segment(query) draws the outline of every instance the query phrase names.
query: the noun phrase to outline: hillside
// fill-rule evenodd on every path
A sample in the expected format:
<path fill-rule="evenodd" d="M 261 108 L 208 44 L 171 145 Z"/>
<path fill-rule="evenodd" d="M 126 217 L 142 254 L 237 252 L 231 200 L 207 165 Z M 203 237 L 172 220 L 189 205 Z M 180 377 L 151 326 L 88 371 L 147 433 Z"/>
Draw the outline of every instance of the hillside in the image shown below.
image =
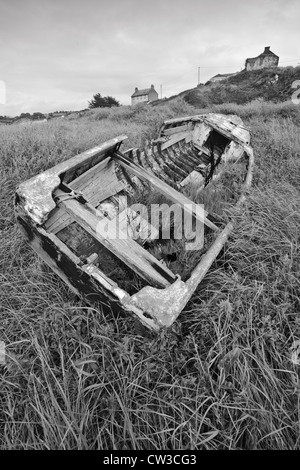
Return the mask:
<path fill-rule="evenodd" d="M 181 92 L 179 95 L 170 98 L 164 102 L 172 101 L 179 96 L 183 98 L 187 103 L 197 107 L 205 108 L 216 104 L 231 103 L 244 104 L 258 99 L 267 101 L 280 102 L 286 101 L 290 99 L 294 91 L 292 87 L 293 82 L 300 79 L 300 66 L 298 67 L 280 67 L 251 71 L 244 70 L 220 82 L 213 83 L 208 81 L 205 85 L 200 85 L 192 89 Z"/>
<path fill-rule="evenodd" d="M 171 102 L 176 109 L 176 102 L 180 99 L 186 103 L 194 107 L 204 109 L 216 105 L 230 103 L 243 104 L 250 103 L 255 100 L 279 103 L 290 100 L 295 90 L 292 87 L 293 82 L 300 79 L 300 66 L 298 67 L 276 67 L 253 71 L 248 71 L 244 70 L 220 82 L 213 83 L 209 81 L 205 84 L 201 84 L 194 88 L 182 91 L 178 94 L 162 100 L 157 100 L 150 103 L 154 107 L 158 106 L 163 107 Z M 45 114 L 38 112 L 32 114 L 28 113 L 23 113 L 19 116 L 12 117 L 4 116 L 0 116 L 0 125 L 28 123 L 29 122 L 40 122 L 46 119 L 49 120 L 62 117 L 82 117 L 89 114 L 90 109 L 85 109 L 78 111 L 59 111 Z M 136 114 L 136 110 L 128 111 L 132 106 L 120 106 L 126 110 L 120 113 Z M 101 108 L 105 113 L 110 114 L 109 108 Z M 137 109 L 141 109 L 139 104 Z"/>

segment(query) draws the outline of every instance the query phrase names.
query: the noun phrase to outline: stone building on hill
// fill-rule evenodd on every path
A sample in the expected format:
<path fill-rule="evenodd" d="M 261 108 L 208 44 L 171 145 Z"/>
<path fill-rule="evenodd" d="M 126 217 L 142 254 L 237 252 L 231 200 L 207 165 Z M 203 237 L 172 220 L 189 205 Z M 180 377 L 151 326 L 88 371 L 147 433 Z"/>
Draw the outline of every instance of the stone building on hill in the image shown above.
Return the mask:
<path fill-rule="evenodd" d="M 254 58 L 247 58 L 245 64 L 245 68 L 247 71 L 256 70 L 269 67 L 277 67 L 279 62 L 279 56 L 278 56 L 271 51 L 270 50 L 270 46 L 266 46 L 264 52 L 262 53 L 258 56 Z"/>

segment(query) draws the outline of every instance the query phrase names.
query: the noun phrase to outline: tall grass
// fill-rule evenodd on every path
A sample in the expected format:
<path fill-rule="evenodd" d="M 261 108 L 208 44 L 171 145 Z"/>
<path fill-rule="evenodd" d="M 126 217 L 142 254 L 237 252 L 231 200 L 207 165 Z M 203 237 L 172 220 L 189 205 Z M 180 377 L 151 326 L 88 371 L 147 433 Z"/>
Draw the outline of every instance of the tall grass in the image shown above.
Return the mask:
<path fill-rule="evenodd" d="M 7 360 L 0 368 L 0 448 L 6 449 L 299 449 L 299 360 L 297 353 L 300 337 L 299 303 L 300 245 L 299 239 L 300 111 L 295 105 L 254 103 L 242 106 L 228 104 L 212 108 L 213 112 L 238 113 L 251 128 L 256 161 L 253 187 L 232 237 L 185 310 L 171 329 L 149 339 L 135 335 L 133 319 L 107 315 L 86 306 L 41 262 L 24 242 L 13 219 L 13 195 L 16 184 L 61 160 L 115 135 L 125 133 L 129 136 L 128 146 L 140 145 L 153 136 L 164 118 L 201 112 L 178 102 L 176 106 L 134 109 L 125 108 L 112 111 L 95 110 L 80 118 L 48 123 L 39 127 L 18 125 L 0 128 L 0 195 L 1 199 L 0 298 L 0 340 L 6 342 Z"/>

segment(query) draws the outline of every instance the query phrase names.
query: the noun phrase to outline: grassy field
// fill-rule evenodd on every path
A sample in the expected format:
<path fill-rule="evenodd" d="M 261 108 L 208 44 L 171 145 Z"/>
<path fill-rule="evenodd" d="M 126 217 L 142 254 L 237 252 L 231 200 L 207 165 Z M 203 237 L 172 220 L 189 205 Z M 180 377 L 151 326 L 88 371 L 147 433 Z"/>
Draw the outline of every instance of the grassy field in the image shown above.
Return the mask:
<path fill-rule="evenodd" d="M 163 119 L 202 112 L 178 98 L 164 106 L 91 110 L 83 117 L 71 117 L 37 125 L 16 125 L 0 127 L 0 234 L 0 340 L 6 343 L 8 358 L 5 366 L 0 366 L 0 449 L 7 449 L 249 449 L 300 449 L 300 379 L 300 285 L 300 107 L 289 102 L 280 104 L 255 102 L 244 105 L 226 104 L 213 106 L 208 111 L 238 114 L 250 128 L 256 161 L 253 188 L 226 249 L 214 264 L 188 306 L 171 329 L 151 338 L 136 335 L 132 318 L 113 318 L 86 306 L 45 266 L 24 242 L 14 220 L 13 195 L 18 183 L 60 161 L 118 134 L 126 133 L 129 137 L 127 147 L 139 146 L 156 135 Z"/>

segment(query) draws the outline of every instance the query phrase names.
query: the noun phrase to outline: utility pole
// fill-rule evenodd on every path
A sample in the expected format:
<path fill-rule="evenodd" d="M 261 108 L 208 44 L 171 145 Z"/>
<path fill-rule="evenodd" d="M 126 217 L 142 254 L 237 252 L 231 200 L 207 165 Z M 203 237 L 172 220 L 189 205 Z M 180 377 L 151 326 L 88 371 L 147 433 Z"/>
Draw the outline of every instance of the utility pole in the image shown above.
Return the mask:
<path fill-rule="evenodd" d="M 161 100 L 162 98 L 162 83 L 160 86 L 160 90 Z"/>
<path fill-rule="evenodd" d="M 198 67 L 198 86 L 200 83 L 200 67 Z"/>

